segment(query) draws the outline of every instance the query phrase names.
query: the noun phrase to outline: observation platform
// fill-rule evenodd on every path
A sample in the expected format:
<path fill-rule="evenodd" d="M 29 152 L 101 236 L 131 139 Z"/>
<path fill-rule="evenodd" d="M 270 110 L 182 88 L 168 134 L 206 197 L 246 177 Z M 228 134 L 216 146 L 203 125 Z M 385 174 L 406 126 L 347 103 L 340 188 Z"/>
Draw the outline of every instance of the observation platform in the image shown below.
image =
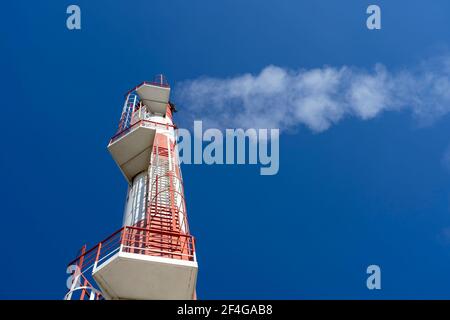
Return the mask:
<path fill-rule="evenodd" d="M 107 299 L 194 299 L 198 267 L 195 252 L 195 241 L 191 235 L 127 226 L 118 231 L 89 251 L 83 257 L 84 263 L 93 261 L 92 277 L 100 288 L 103 296 Z"/>
<path fill-rule="evenodd" d="M 147 106 L 152 113 L 156 113 L 160 114 L 165 115 L 168 102 L 169 102 L 170 90 L 170 86 L 149 82 L 144 82 L 137 86 L 135 90 L 143 104 Z"/>
<path fill-rule="evenodd" d="M 188 300 L 193 299 L 196 285 L 198 267 L 197 262 L 131 253 L 123 252 L 119 252 L 93 270 L 93 277 L 98 285 L 101 289 L 103 295 L 108 299 L 129 299 L 148 300 L 157 299 L 166 300 L 170 299 L 179 300 Z"/>
<path fill-rule="evenodd" d="M 145 120 L 141 120 L 111 138 L 108 149 L 112 157 L 129 183 L 131 184 L 134 177 L 141 172 L 148 169 L 149 164 L 157 128 L 157 124 Z"/>
<path fill-rule="evenodd" d="M 139 173 L 148 169 L 151 154 L 157 129 L 169 129 L 172 125 L 146 120 L 145 115 L 147 113 L 165 116 L 170 94 L 170 87 L 161 80 L 161 83 L 149 82 L 144 82 L 128 92 L 135 92 L 139 97 L 141 103 L 146 106 L 146 112 L 142 112 L 142 108 L 138 108 L 135 97 L 133 101 L 128 100 L 131 95 L 128 94 L 122 119 L 127 118 L 126 123 L 116 135 L 112 137 L 108 146 L 109 151 L 125 177 L 128 183 L 132 183 L 132 179 Z"/>
<path fill-rule="evenodd" d="M 68 265 L 77 267 L 81 275 L 80 287 L 73 287 L 67 295 L 71 297 L 74 291 L 88 287 L 94 290 L 94 293 L 101 292 L 101 298 L 108 299 L 137 299 L 142 300 L 159 299 L 163 300 L 170 299 L 194 299 L 198 268 L 195 251 L 195 241 L 193 235 L 129 226 L 125 226 L 115 232 L 107 238 L 88 250 L 82 249 L 81 254 Z M 95 284 L 100 290 L 95 289 L 91 284 Z"/>

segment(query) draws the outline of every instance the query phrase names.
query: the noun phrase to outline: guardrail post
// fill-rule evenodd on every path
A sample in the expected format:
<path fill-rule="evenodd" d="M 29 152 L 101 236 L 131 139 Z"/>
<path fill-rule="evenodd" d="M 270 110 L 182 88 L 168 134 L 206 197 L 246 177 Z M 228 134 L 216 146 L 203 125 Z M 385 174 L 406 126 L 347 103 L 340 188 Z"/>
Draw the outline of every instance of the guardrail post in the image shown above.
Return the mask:
<path fill-rule="evenodd" d="M 122 252 L 123 251 L 123 247 L 125 242 L 126 233 L 127 227 L 126 226 L 122 228 L 121 235 L 121 240 L 119 252 Z"/>
<path fill-rule="evenodd" d="M 191 236 L 192 246 L 192 257 L 194 262 L 196 259 L 196 255 L 195 257 L 196 252 L 195 247 L 195 237 L 193 236 Z"/>
<path fill-rule="evenodd" d="M 100 242 L 98 246 L 96 257 L 93 269 L 93 272 L 97 267 L 97 266 L 99 258 L 102 245 L 102 242 Z"/>

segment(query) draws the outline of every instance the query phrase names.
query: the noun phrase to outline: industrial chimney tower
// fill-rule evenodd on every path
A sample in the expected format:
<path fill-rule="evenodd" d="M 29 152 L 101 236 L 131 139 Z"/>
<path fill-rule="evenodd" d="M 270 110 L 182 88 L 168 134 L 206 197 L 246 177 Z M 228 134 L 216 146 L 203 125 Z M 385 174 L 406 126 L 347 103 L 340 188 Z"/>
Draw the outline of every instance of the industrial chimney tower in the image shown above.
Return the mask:
<path fill-rule="evenodd" d="M 129 185 L 125 207 L 122 227 L 107 238 L 88 250 L 85 245 L 80 251 L 78 257 L 68 264 L 68 272 L 72 273 L 69 283 L 70 288 L 64 299 L 94 300 L 99 299 L 196 299 L 195 291 L 198 268 L 195 251 L 195 242 L 190 233 L 187 218 L 183 184 L 178 155 L 175 126 L 172 119 L 175 107 L 169 100 L 170 88 L 163 76 L 159 74 L 153 82 L 144 82 L 127 93 L 117 133 L 110 140 L 108 149 Z"/>

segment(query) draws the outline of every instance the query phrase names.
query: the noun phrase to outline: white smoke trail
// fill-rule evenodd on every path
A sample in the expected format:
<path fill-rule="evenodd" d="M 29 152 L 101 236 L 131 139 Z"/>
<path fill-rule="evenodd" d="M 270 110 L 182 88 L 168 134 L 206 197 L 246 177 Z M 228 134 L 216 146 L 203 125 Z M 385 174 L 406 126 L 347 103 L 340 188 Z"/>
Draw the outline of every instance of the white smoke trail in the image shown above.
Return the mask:
<path fill-rule="evenodd" d="M 182 82 L 175 89 L 175 102 L 185 111 L 184 116 L 190 115 L 192 119 L 203 120 L 208 126 L 220 128 L 279 128 L 283 130 L 293 129 L 302 124 L 317 132 L 323 131 L 346 117 L 356 117 L 364 120 L 371 119 L 385 111 L 396 110 L 408 110 L 423 123 L 431 121 L 450 112 L 450 56 L 442 56 L 421 63 L 413 67 L 395 71 L 391 71 L 381 64 L 375 65 L 370 71 L 346 66 L 337 68 L 327 66 L 315 69 L 293 71 L 274 66 L 268 66 L 256 75 L 246 74 L 224 79 L 206 77 Z"/>

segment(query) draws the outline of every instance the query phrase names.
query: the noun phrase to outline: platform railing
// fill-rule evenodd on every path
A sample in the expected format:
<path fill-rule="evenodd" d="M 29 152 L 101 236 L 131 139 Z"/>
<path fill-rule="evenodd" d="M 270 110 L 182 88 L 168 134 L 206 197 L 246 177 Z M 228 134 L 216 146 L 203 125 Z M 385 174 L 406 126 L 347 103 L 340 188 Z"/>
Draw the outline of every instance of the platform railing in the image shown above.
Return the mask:
<path fill-rule="evenodd" d="M 165 231 L 134 227 L 125 227 L 124 229 L 121 247 L 121 251 L 131 253 L 174 259 L 191 261 L 195 261 L 195 243 L 193 236 L 176 232 Z"/>
<path fill-rule="evenodd" d="M 71 296 L 70 292 L 81 290 L 81 298 L 92 297 L 91 293 L 87 293 L 88 291 L 96 293 L 100 292 L 91 284 L 96 282 L 92 278 L 92 273 L 111 257 L 120 252 L 174 259 L 188 261 L 196 261 L 195 248 L 195 240 L 192 235 L 151 229 L 132 226 L 125 226 L 118 230 L 108 237 L 80 255 L 67 265 L 76 267 L 73 276 L 77 282 L 77 286 L 70 289 L 66 296 Z M 96 298 L 101 298 L 97 294 Z"/>
<path fill-rule="evenodd" d="M 176 128 L 176 126 L 174 125 L 157 122 L 155 121 L 142 119 L 136 122 L 130 126 L 118 132 L 118 133 L 111 137 L 109 144 L 110 142 L 110 144 L 114 142 L 126 134 L 141 126 L 149 128 L 170 130 L 168 129 L 171 128 Z"/>

